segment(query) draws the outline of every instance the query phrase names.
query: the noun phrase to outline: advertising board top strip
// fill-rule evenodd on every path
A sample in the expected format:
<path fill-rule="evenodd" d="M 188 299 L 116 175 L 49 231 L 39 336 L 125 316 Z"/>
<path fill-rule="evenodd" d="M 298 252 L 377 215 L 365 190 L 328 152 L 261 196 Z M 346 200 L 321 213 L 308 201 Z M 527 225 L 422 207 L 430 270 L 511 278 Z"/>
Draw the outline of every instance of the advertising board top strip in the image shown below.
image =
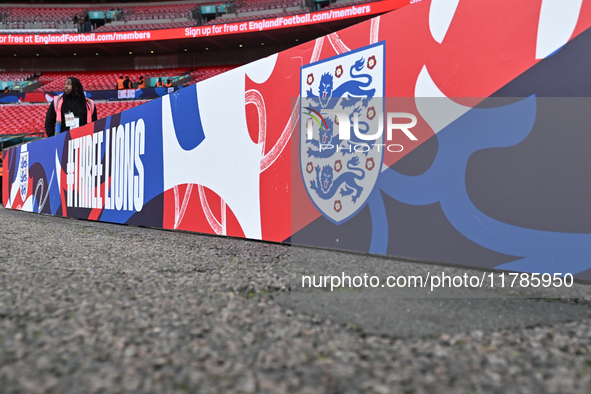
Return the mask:
<path fill-rule="evenodd" d="M 0 45 L 55 45 L 78 44 L 96 44 L 130 42 L 139 42 L 206 37 L 264 31 L 317 24 L 385 13 L 419 1 L 415 0 L 388 0 L 383 1 L 303 14 L 241 22 L 181 28 L 150 30 L 114 32 L 86 33 L 32 34 L 0 34 Z"/>

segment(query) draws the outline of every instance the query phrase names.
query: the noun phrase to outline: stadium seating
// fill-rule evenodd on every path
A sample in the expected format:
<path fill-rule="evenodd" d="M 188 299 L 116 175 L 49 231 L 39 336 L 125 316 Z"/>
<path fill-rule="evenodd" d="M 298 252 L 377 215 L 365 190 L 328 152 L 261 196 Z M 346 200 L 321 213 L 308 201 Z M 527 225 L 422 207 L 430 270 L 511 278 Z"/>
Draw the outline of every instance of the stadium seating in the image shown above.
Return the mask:
<path fill-rule="evenodd" d="M 375 2 L 377 0 L 360 0 L 358 1 L 349 2 L 345 3 L 341 3 L 337 2 L 323 8 L 323 10 L 329 9 L 333 9 L 338 8 L 351 6 Z"/>
<path fill-rule="evenodd" d="M 0 135 L 21 134 L 44 133 L 45 116 L 48 109 L 49 103 L 43 103 L 41 104 L 8 104 L 0 105 Z M 103 118 L 129 109 L 147 102 L 147 100 L 131 100 L 127 101 L 99 102 L 96 103 L 98 119 Z"/>
<path fill-rule="evenodd" d="M 271 9 L 277 9 L 281 8 L 283 9 L 291 7 L 298 7 L 303 5 L 302 1 L 294 0 L 242 0 L 236 3 L 236 13 L 259 11 Z"/>
<path fill-rule="evenodd" d="M 183 85 L 190 85 L 237 67 L 239 65 L 226 65 L 222 66 L 208 66 L 196 68 L 180 68 L 149 70 L 131 70 L 109 71 L 88 71 L 82 72 L 78 71 L 64 72 L 43 72 L 39 79 L 42 84 L 35 92 L 55 92 L 62 91 L 64 83 L 67 77 L 72 76 L 79 78 L 85 91 L 100 90 L 111 90 L 116 89 L 117 83 L 119 76 L 129 76 L 132 82 L 137 82 L 142 75 L 144 79 L 175 76 L 190 74 L 194 80 Z"/>
<path fill-rule="evenodd" d="M 87 10 L 87 8 L 77 7 L 12 7 L 4 6 L 0 8 L 0 15 L 4 15 L 4 22 L 21 24 L 28 23 L 58 23 L 71 22 L 74 16 Z M 105 7 L 96 7 L 100 9 Z"/>
<path fill-rule="evenodd" d="M 96 29 L 96 31 L 123 31 L 127 30 L 171 28 L 192 26 L 196 23 L 192 19 L 191 13 L 194 8 L 204 5 L 228 4 L 219 0 L 218 2 L 192 3 L 161 5 L 121 6 L 116 7 L 121 11 L 126 22 L 134 22 L 121 25 L 107 24 Z M 64 23 L 71 23 L 75 15 L 79 17 L 87 11 L 101 11 L 105 12 L 113 9 L 113 7 L 98 6 L 94 7 L 14 7 L 2 6 L 0 10 L 0 16 L 4 16 L 2 23 L 2 28 L 21 29 L 52 29 L 65 27 Z M 237 13 L 254 12 L 272 9 L 284 10 L 290 7 L 298 7 L 302 6 L 302 0 L 243 0 L 235 3 Z M 227 23 L 229 19 L 222 19 L 219 23 Z M 164 19 L 167 23 L 161 23 Z"/>
<path fill-rule="evenodd" d="M 192 70 L 188 68 L 176 68 L 172 69 L 144 70 L 97 71 L 87 71 L 81 72 L 77 71 L 65 72 L 43 72 L 39 79 L 43 86 L 36 89 L 37 92 L 53 92 L 62 91 L 64 83 L 67 77 L 72 76 L 80 79 L 84 89 L 88 91 L 93 90 L 109 90 L 116 89 L 119 76 L 129 76 L 132 82 L 137 82 L 140 76 L 144 76 L 144 79 L 155 77 L 166 77 L 188 73 Z"/>
<path fill-rule="evenodd" d="M 13 134 L 27 134 L 44 131 L 45 115 L 48 108 L 48 104 L 32 104 L 24 105 L 5 104 L 0 106 L 0 135 Z"/>
<path fill-rule="evenodd" d="M 194 26 L 197 22 L 192 19 L 192 10 L 203 5 L 209 5 L 228 4 L 219 0 L 218 2 L 190 3 L 161 5 L 121 5 L 116 8 L 122 12 L 125 24 L 109 24 L 98 27 L 95 31 L 99 32 L 173 28 L 180 28 Z M 113 9 L 113 7 L 100 6 L 84 7 L 14 7 L 2 6 L 0 10 L 0 16 L 4 16 L 0 28 L 23 29 L 27 28 L 24 32 L 37 29 L 53 29 L 66 27 L 65 23 L 71 23 L 75 15 L 81 16 L 87 11 L 101 11 L 105 12 Z M 246 21 L 261 18 L 255 13 L 266 11 L 263 18 L 272 18 L 309 12 L 302 0 L 239 0 L 234 2 L 236 9 L 236 17 L 212 19 L 207 25 Z M 333 9 L 358 4 L 370 3 L 378 0 L 361 0 L 345 3 L 334 3 L 323 9 Z M 278 13 L 268 14 L 268 10 L 277 9 Z M 240 15 L 246 13 L 250 15 Z"/>
<path fill-rule="evenodd" d="M 62 91 L 65 79 L 69 76 L 75 76 L 81 80 L 85 90 L 93 90 L 114 89 L 119 75 L 130 76 L 131 81 L 137 81 L 143 75 L 145 79 L 155 77 L 164 77 L 174 75 L 190 74 L 194 79 L 185 85 L 193 84 L 237 67 L 237 65 L 229 65 L 227 66 L 213 66 L 201 67 L 195 70 L 184 68 L 132 71 L 72 72 L 44 72 L 39 79 L 46 84 L 36 91 L 52 92 Z M 31 104 L 0 104 L 0 135 L 44 133 L 44 122 L 49 103 Z M 123 101 L 96 102 L 99 119 L 103 118 L 136 106 L 146 102 L 148 100 L 127 100 Z M 23 78 L 32 77 L 31 73 L 6 73 L 0 73 L 0 77 L 14 77 L 19 76 Z"/>
<path fill-rule="evenodd" d="M 29 23 L 36 23 L 43 24 L 45 28 L 54 28 L 56 23 L 68 23 L 73 21 L 74 15 L 79 17 L 88 11 L 102 11 L 104 12 L 115 9 L 111 6 L 98 5 L 96 6 L 82 7 L 78 6 L 68 7 L 28 7 L 6 6 L 0 7 L 0 15 L 5 25 L 9 23 L 13 29 L 24 28 L 24 24 Z M 192 9 L 202 3 L 185 3 L 183 4 L 155 5 L 127 6 L 117 6 L 117 10 L 121 10 L 126 20 L 151 20 L 185 18 L 190 18 Z"/>
<path fill-rule="evenodd" d="M 128 76 L 135 82 L 143 75 L 145 79 L 155 77 L 164 77 L 174 75 L 190 74 L 194 79 L 185 85 L 191 85 L 237 67 L 239 65 L 228 65 L 226 66 L 211 66 L 201 67 L 195 70 L 182 68 L 134 71 L 70 72 L 43 72 L 39 80 L 46 84 L 35 91 L 53 92 L 62 91 L 65 79 L 69 76 L 75 76 L 81 80 L 85 90 L 93 90 L 114 89 L 119 75 Z M 29 104 L 0 104 L 0 135 L 10 135 L 44 133 L 44 126 L 45 116 L 49 103 Z M 123 111 L 144 103 L 149 100 L 126 100 L 120 101 L 96 102 L 99 119 L 103 118 Z M 29 73 L 11 73 L 3 72 L 0 76 L 6 78 L 19 76 L 26 79 L 34 74 Z"/>
<path fill-rule="evenodd" d="M 27 72 L 0 72 L 0 81 L 25 81 L 33 77 L 35 73 Z"/>
<path fill-rule="evenodd" d="M 249 15 L 247 16 L 243 16 L 228 18 L 222 18 L 214 19 L 206 23 L 206 25 L 211 25 L 228 23 L 243 22 L 253 20 L 261 19 L 261 15 Z M 309 12 L 309 10 L 300 10 L 302 11 L 280 12 L 281 13 L 265 14 L 263 19 L 267 19 L 280 17 L 284 17 L 292 15 L 300 14 Z"/>
<path fill-rule="evenodd" d="M 160 19 L 171 19 L 189 17 L 191 10 L 199 5 L 199 3 L 187 3 L 183 4 L 155 5 L 130 6 L 120 7 L 126 16 L 126 20 L 137 20 Z"/>
<path fill-rule="evenodd" d="M 238 67 L 238 65 L 230 65 L 226 66 L 220 66 L 202 67 L 190 73 L 193 78 L 193 80 L 186 85 L 191 85 L 203 80 L 210 78 L 214 76 Z"/>
<path fill-rule="evenodd" d="M 193 20 L 177 22 L 159 23 L 157 19 L 151 22 L 153 23 L 138 23 L 130 25 L 115 25 L 109 24 L 99 27 L 93 31 L 98 32 L 121 31 L 135 30 L 148 30 L 157 29 L 178 28 L 195 26 L 197 22 Z"/>

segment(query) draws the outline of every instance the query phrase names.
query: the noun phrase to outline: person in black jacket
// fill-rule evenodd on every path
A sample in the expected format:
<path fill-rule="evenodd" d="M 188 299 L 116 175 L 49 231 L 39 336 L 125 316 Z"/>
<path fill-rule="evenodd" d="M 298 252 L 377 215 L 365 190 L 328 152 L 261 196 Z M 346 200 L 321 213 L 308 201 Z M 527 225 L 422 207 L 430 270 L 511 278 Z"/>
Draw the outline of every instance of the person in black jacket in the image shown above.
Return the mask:
<path fill-rule="evenodd" d="M 132 85 L 131 87 L 131 81 L 129 77 L 130 76 L 126 76 L 126 78 L 123 83 L 124 87 L 124 89 L 131 89 Z"/>
<path fill-rule="evenodd" d="M 64 94 L 55 97 L 50 105 L 46 115 L 45 124 L 45 130 L 48 137 L 50 137 L 61 132 L 67 131 L 97 120 L 97 111 L 94 101 L 85 97 L 81 82 L 76 77 L 67 77 L 64 87 Z"/>

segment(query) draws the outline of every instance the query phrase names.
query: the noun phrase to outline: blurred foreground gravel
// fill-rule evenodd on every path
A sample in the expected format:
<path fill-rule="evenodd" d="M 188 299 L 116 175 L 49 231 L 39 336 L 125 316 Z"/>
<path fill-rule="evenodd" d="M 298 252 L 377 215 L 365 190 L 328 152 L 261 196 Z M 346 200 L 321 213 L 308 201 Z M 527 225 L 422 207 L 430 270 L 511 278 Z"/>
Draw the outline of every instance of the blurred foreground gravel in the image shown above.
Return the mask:
<path fill-rule="evenodd" d="M 394 275 L 425 275 L 428 271 L 456 274 L 484 272 L 346 253 L 51 217 L 0 209 L 0 393 L 116 393 L 123 392 L 186 393 L 397 393 L 406 392 L 591 393 L 591 328 L 590 285 L 576 283 L 572 288 L 542 291 L 534 289 L 462 289 L 434 294 L 404 289 L 341 289 L 337 291 L 301 289 L 302 275 Z"/>

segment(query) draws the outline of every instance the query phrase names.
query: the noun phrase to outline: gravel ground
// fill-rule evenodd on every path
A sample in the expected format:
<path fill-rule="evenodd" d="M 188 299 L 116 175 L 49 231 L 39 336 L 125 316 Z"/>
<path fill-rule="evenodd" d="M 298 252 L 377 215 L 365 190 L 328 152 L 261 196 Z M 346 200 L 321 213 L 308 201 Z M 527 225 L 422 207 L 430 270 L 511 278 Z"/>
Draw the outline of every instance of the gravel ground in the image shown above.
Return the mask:
<path fill-rule="evenodd" d="M 301 289 L 302 275 L 348 274 L 393 275 L 423 275 L 436 272 L 482 275 L 480 271 L 339 252 L 51 217 L 0 209 L 2 256 L 0 260 L 0 393 L 116 393 L 121 392 L 198 393 L 397 393 L 406 392 L 591 393 L 591 285 L 578 283 L 568 289 L 462 289 L 432 292 L 409 289 Z"/>

